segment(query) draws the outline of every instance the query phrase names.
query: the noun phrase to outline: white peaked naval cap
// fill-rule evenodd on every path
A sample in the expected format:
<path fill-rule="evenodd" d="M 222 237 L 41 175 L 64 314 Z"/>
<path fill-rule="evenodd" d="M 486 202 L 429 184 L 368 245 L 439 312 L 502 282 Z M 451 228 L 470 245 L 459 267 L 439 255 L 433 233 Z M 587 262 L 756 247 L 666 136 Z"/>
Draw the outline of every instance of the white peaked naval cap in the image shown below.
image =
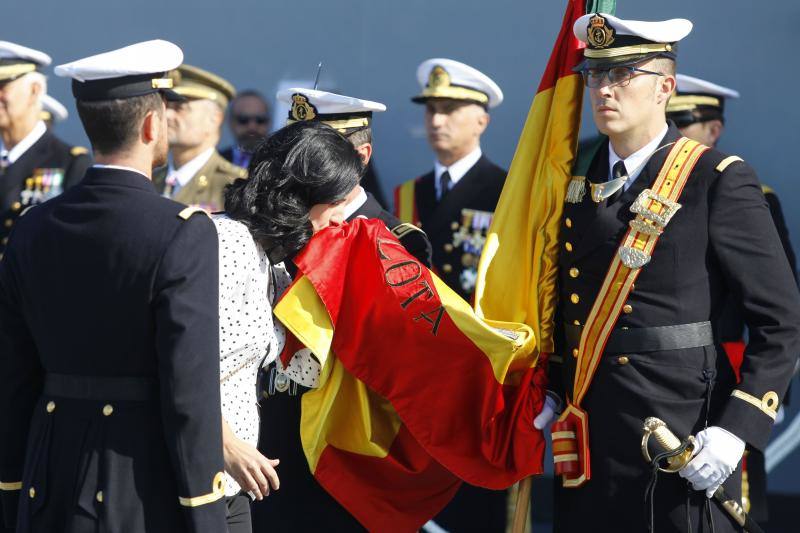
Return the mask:
<path fill-rule="evenodd" d="M 343 133 L 351 133 L 357 129 L 369 127 L 373 112 L 382 112 L 386 110 L 386 106 L 381 103 L 314 89 L 292 87 L 279 91 L 276 95 L 277 100 L 290 106 L 289 113 L 286 121 L 287 125 L 295 122 L 317 120 L 327 124 Z"/>
<path fill-rule="evenodd" d="M 422 62 L 417 69 L 417 80 L 423 92 L 411 99 L 417 103 L 423 103 L 430 99 L 450 99 L 470 101 L 480 104 L 488 108 L 493 108 L 501 104 L 503 100 L 503 93 L 499 86 L 488 76 L 476 69 L 466 64 L 448 58 L 432 58 Z"/>
<path fill-rule="evenodd" d="M 163 40 L 153 40 L 135 44 L 111 51 L 95 55 L 57 66 L 55 72 L 57 76 L 72 78 L 73 95 L 78 99 L 90 101 L 136 97 L 156 92 L 161 92 L 171 99 L 181 99 L 171 89 L 174 81 L 164 74 L 178 67 L 183 61 L 183 52 L 176 44 Z"/>
<path fill-rule="evenodd" d="M 49 114 L 49 117 L 44 117 L 45 121 L 48 118 L 52 118 L 53 122 L 62 122 L 68 118 L 69 114 L 65 106 L 49 94 L 44 94 L 42 98 L 42 105 L 43 113 Z"/>
<path fill-rule="evenodd" d="M 627 65 L 656 57 L 665 57 L 673 59 L 677 58 L 677 43 L 690 33 L 693 26 L 692 22 L 686 19 L 673 19 L 662 21 L 648 21 L 626 20 L 606 13 L 589 13 L 576 20 L 573 26 L 574 36 L 588 46 L 584 50 L 584 61 L 576 70 L 587 68 L 596 68 Z"/>
<path fill-rule="evenodd" d="M 48 66 L 52 61 L 50 56 L 43 52 L 8 41 L 0 41 L 0 81 L 10 81 L 18 78 L 28 73 L 36 71 Z"/>

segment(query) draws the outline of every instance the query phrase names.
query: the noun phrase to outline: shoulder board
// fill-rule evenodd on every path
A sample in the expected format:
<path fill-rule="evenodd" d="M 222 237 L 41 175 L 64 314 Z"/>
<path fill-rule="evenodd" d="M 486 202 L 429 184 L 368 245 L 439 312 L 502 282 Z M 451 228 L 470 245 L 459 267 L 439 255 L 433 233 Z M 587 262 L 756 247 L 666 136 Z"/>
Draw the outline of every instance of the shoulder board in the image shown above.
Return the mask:
<path fill-rule="evenodd" d="M 70 154 L 74 157 L 80 156 L 81 155 L 88 154 L 88 149 L 84 147 L 80 146 L 75 146 L 70 149 Z"/>
<path fill-rule="evenodd" d="M 188 220 L 193 214 L 198 213 L 202 213 L 208 215 L 208 213 L 202 208 L 198 206 L 190 206 L 185 208 L 178 213 L 178 217 L 184 220 Z"/>
<path fill-rule="evenodd" d="M 729 156 L 724 159 L 715 167 L 718 172 L 724 172 L 727 167 L 733 163 L 744 160 L 738 156 Z"/>
<path fill-rule="evenodd" d="M 398 225 L 390 229 L 390 230 L 399 240 L 408 234 L 415 231 L 425 234 L 425 232 L 414 224 L 406 223 L 402 223 Z"/>
<path fill-rule="evenodd" d="M 762 189 L 762 193 L 766 195 L 767 194 L 775 194 L 775 191 L 770 186 L 762 184 L 761 189 Z"/>

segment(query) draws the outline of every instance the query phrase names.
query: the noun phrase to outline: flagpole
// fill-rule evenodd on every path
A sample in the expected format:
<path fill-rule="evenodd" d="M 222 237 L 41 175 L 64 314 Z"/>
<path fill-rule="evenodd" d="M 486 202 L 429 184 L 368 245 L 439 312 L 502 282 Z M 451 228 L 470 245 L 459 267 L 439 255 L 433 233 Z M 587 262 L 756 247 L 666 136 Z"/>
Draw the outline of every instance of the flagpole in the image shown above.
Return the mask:
<path fill-rule="evenodd" d="M 516 500 L 515 509 L 512 525 L 511 533 L 525 533 L 529 511 L 530 500 L 531 496 L 532 477 L 528 477 L 521 480 L 518 484 L 518 488 Z"/>

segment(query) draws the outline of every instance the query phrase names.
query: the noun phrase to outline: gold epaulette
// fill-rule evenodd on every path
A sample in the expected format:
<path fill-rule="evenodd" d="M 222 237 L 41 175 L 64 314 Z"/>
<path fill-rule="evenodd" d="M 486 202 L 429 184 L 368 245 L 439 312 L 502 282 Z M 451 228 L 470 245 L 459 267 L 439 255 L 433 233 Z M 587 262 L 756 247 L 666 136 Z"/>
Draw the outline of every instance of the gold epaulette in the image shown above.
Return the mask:
<path fill-rule="evenodd" d="M 729 156 L 724 159 L 715 167 L 718 172 L 724 172 L 725 169 L 734 162 L 743 161 L 743 159 L 738 156 Z"/>
<path fill-rule="evenodd" d="M 425 232 L 414 224 L 406 223 L 402 223 L 390 229 L 390 230 L 398 239 L 402 239 L 406 235 L 413 231 L 417 231 L 425 235 Z"/>
<path fill-rule="evenodd" d="M 224 496 L 224 476 L 223 472 L 218 472 L 215 476 L 212 482 L 212 492 L 200 496 L 192 497 L 179 497 L 179 504 L 185 507 L 196 507 L 217 501 Z"/>
<path fill-rule="evenodd" d="M 765 194 L 775 194 L 775 191 L 770 186 L 761 184 L 762 193 Z"/>
<path fill-rule="evenodd" d="M 208 215 L 208 213 L 202 208 L 198 206 L 188 206 L 182 210 L 178 213 L 178 217 L 182 219 L 187 220 L 195 213 L 202 213 Z"/>
<path fill-rule="evenodd" d="M 80 156 L 81 155 L 88 154 L 88 149 L 84 147 L 80 146 L 75 146 L 70 149 L 70 154 L 74 157 Z"/>

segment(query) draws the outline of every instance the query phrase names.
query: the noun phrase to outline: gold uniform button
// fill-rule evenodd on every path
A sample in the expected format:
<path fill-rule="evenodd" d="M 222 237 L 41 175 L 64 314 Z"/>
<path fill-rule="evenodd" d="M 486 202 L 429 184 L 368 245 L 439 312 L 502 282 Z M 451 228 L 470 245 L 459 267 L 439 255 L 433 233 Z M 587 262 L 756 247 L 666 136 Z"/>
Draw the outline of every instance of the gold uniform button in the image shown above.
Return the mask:
<path fill-rule="evenodd" d="M 579 320 L 574 320 L 573 323 L 576 326 L 580 326 L 581 324 Z"/>
<path fill-rule="evenodd" d="M 568 217 L 565 220 L 565 224 L 567 228 L 572 228 L 573 226 L 572 220 Z"/>
<path fill-rule="evenodd" d="M 102 412 L 104 416 L 109 416 L 113 413 L 114 409 L 112 405 L 110 404 L 106 404 L 103 408 Z"/>
<path fill-rule="evenodd" d="M 579 350 L 576 348 L 575 347 L 572 351 L 572 354 L 574 358 L 577 358 L 579 354 Z"/>
<path fill-rule="evenodd" d="M 14 202 L 11 207 L 12 211 L 19 211 L 21 208 L 21 203 L 17 201 L 18 202 Z"/>
<path fill-rule="evenodd" d="M 36 492 L 34 487 L 30 487 L 28 492 L 29 496 L 31 499 L 35 497 Z"/>
<path fill-rule="evenodd" d="M 96 500 L 98 503 L 102 503 L 104 498 L 102 490 L 96 493 Z"/>
<path fill-rule="evenodd" d="M 566 242 L 564 246 L 567 251 L 570 252 L 573 250 L 573 246 L 570 242 Z"/>
<path fill-rule="evenodd" d="M 625 365 L 629 363 L 629 357 L 623 355 L 623 356 L 618 357 L 617 362 L 620 365 Z"/>
<path fill-rule="evenodd" d="M 580 299 L 579 295 L 578 295 L 574 293 L 572 295 L 571 293 L 570 299 L 573 304 L 575 304 L 579 303 Z"/>
<path fill-rule="evenodd" d="M 569 274 L 571 278 L 577 278 L 579 275 L 579 269 L 574 267 L 569 269 Z"/>
<path fill-rule="evenodd" d="M 444 247 L 444 251 L 448 253 L 452 252 L 454 250 L 454 246 L 452 244 L 448 243 L 445 243 L 443 249 Z"/>
<path fill-rule="evenodd" d="M 6 219 L 4 223 L 5 228 L 9 228 L 13 226 L 13 220 L 11 219 Z"/>
<path fill-rule="evenodd" d="M 55 410 L 56 406 L 55 402 L 53 401 L 49 401 L 46 406 L 46 409 L 47 413 L 51 413 Z"/>
<path fill-rule="evenodd" d="M 460 226 L 458 222 L 452 222 L 451 225 L 451 229 L 454 230 L 458 230 Z"/>
<path fill-rule="evenodd" d="M 633 312 L 633 309 L 631 305 L 627 304 L 623 306 L 623 311 L 625 314 L 629 314 Z"/>
<path fill-rule="evenodd" d="M 452 272 L 453 268 L 452 265 L 448 264 L 444 264 L 442 268 L 442 269 L 445 273 L 449 273 Z"/>

